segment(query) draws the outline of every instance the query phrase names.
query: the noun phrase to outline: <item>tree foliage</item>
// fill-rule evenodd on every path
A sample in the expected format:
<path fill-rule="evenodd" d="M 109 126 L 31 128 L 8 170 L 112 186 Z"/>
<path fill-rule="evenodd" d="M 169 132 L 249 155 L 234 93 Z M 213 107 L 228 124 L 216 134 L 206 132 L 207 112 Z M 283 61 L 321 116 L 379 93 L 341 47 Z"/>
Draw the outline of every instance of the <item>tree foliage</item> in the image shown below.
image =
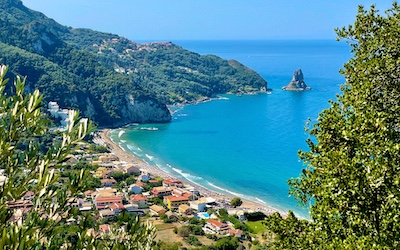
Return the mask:
<path fill-rule="evenodd" d="M 72 198 L 86 190 L 85 183 L 90 172 L 83 170 L 71 172 L 61 188 L 53 188 L 58 184 L 59 176 L 56 172 L 56 166 L 67 160 L 68 156 L 80 142 L 93 128 L 89 122 L 78 122 L 78 112 L 70 111 L 70 123 L 59 141 L 55 139 L 45 152 L 41 151 L 40 140 L 30 140 L 26 146 L 26 138 L 40 137 L 47 133 L 47 121 L 41 114 L 41 102 L 43 97 L 37 90 L 30 94 L 24 94 L 25 80 L 18 77 L 14 83 L 14 95 L 6 95 L 5 90 L 8 79 L 4 79 L 8 67 L 0 66 L 0 168 L 6 177 L 5 181 L 0 187 L 0 249 L 58 249 L 62 248 L 75 249 L 144 249 L 150 249 L 154 235 L 154 228 L 150 226 L 143 226 L 137 221 L 127 223 L 125 233 L 114 233 L 108 236 L 96 235 L 89 232 L 96 229 L 96 222 L 90 214 L 79 214 L 68 200 L 67 191 Z M 24 209 L 20 210 L 13 210 L 11 206 L 12 202 L 19 201 L 27 191 L 33 191 L 35 195 L 29 212 Z M 78 223 L 74 226 L 66 227 L 67 221 L 72 219 Z M 25 146 L 21 150 L 21 145 Z"/>
<path fill-rule="evenodd" d="M 193 102 L 228 92 L 253 91 L 267 86 L 266 81 L 254 71 L 234 60 L 227 61 L 216 56 L 198 54 L 171 43 L 153 43 L 139 44 L 117 35 L 104 33 L 87 29 L 76 29 L 61 25 L 41 14 L 25 7 L 19 0 L 0 0 L 0 63 L 11 65 L 10 71 L 16 75 L 29 75 L 28 85 L 33 89 L 40 89 L 47 101 L 57 101 L 62 107 L 80 109 L 85 117 L 89 117 L 101 125 L 116 126 L 134 122 L 167 122 L 171 118 L 165 104 Z M 162 120 L 154 119 L 154 112 L 150 112 L 153 116 L 145 117 L 145 111 L 134 117 L 126 114 L 133 109 L 129 104 L 133 102 L 141 103 L 149 101 L 165 113 Z"/>
<path fill-rule="evenodd" d="M 360 6 L 354 25 L 337 30 L 338 38 L 347 40 L 352 49 L 353 57 L 345 65 L 341 72 L 346 78 L 346 82 L 342 87 L 343 94 L 337 96 L 337 101 L 330 101 L 330 108 L 321 112 L 315 125 L 308 130 L 313 139 L 308 140 L 309 152 L 300 152 L 300 158 L 308 165 L 299 177 L 289 181 L 290 191 L 303 205 L 311 204 L 310 210 L 311 222 L 307 223 L 296 221 L 290 216 L 286 221 L 286 225 L 274 231 L 278 234 L 276 245 L 291 248 L 312 248 L 316 246 L 323 248 L 359 249 L 396 249 L 400 247 L 400 125 L 399 121 L 400 107 L 400 48 L 400 8 L 395 2 L 392 8 L 387 11 L 385 16 L 380 15 L 373 5 L 369 11 Z M 282 238 L 297 237 L 301 239 L 284 246 Z M 300 229 L 284 233 L 289 226 Z"/>
<path fill-rule="evenodd" d="M 239 197 L 235 197 L 231 200 L 230 205 L 230 206 L 235 208 L 242 205 L 242 201 Z"/>

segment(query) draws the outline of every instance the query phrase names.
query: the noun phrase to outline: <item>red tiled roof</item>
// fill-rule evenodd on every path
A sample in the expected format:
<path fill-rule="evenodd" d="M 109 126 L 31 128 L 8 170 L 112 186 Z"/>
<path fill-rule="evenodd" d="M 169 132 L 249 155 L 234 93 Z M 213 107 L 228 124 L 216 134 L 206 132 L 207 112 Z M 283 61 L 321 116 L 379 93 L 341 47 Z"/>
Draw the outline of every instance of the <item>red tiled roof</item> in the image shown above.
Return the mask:
<path fill-rule="evenodd" d="M 133 194 L 130 196 L 130 200 L 133 201 L 147 200 L 147 197 L 140 194 Z"/>
<path fill-rule="evenodd" d="M 190 193 L 184 193 L 181 195 L 188 198 L 192 195 Z"/>
<path fill-rule="evenodd" d="M 120 204 L 114 203 L 108 206 L 110 207 L 108 208 L 113 209 L 117 209 L 115 208 L 124 209 L 125 208 L 123 204 Z"/>
<path fill-rule="evenodd" d="M 178 201 L 186 201 L 190 200 L 186 197 L 182 196 L 167 196 L 163 198 L 170 200 L 171 202 Z"/>
<path fill-rule="evenodd" d="M 208 222 L 206 223 L 209 223 L 214 226 L 217 227 L 221 228 L 222 226 L 226 227 L 227 225 L 224 223 L 218 220 L 210 219 L 206 221 Z"/>
<path fill-rule="evenodd" d="M 100 197 L 96 198 L 96 203 L 111 202 L 122 202 L 122 196 L 114 196 L 112 197 Z"/>
<path fill-rule="evenodd" d="M 163 183 L 168 185 L 173 184 L 182 184 L 182 181 L 178 179 L 168 178 L 170 179 L 165 179 L 163 182 Z"/>
<path fill-rule="evenodd" d="M 231 229 L 230 232 L 230 234 L 237 234 L 237 233 L 241 234 L 244 232 L 242 230 L 236 229 Z"/>

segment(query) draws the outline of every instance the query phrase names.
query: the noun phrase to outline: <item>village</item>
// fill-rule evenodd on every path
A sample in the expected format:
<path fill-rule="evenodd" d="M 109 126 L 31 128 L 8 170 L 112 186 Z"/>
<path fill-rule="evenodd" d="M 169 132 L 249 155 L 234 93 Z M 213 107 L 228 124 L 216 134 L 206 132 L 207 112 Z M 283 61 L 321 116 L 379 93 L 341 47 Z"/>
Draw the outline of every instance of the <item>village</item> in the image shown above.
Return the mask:
<path fill-rule="evenodd" d="M 237 197 L 217 196 L 208 190 L 199 190 L 200 188 L 170 176 L 159 176 L 160 172 L 150 172 L 148 164 L 132 156 L 126 156 L 127 152 L 125 152 L 105 136 L 106 132 L 96 131 L 93 136 L 91 141 L 83 144 L 69 156 L 68 160 L 55 170 L 60 176 L 58 184 L 62 185 L 63 180 L 68 177 L 68 171 L 73 171 L 84 168 L 90 170 L 90 188 L 77 197 L 68 197 L 68 204 L 83 214 L 88 213 L 92 214 L 96 220 L 101 222 L 98 230 L 93 229 L 91 233 L 95 235 L 108 234 L 115 230 L 123 230 L 123 228 L 116 228 L 115 219 L 120 214 L 143 217 L 142 221 L 150 221 L 154 224 L 167 224 L 174 225 L 172 230 L 176 235 L 179 231 L 178 227 L 182 227 L 192 221 L 202 221 L 196 227 L 195 235 L 206 235 L 214 240 L 226 236 L 231 236 L 241 240 L 252 239 L 243 231 L 244 227 L 242 222 L 246 220 L 246 215 L 254 213 L 262 218 L 266 215 L 259 211 L 252 210 L 247 207 L 241 207 L 242 201 Z M 21 199 L 8 202 L 7 205 L 13 212 L 12 220 L 17 221 L 25 217 L 34 205 L 33 201 L 36 194 L 28 190 Z M 53 116 L 61 118 L 61 126 L 52 129 L 62 131 L 64 126 L 68 123 L 68 110 L 60 109 L 57 103 L 51 101 L 48 105 L 48 110 Z M 8 178 L 0 171 L 0 186 Z M 189 233 L 181 233 L 184 239 Z M 72 219 L 68 223 L 78 223 Z M 230 215 L 231 220 L 225 219 Z M 170 229 L 173 227 L 160 227 Z M 163 238 L 171 238 L 170 235 Z M 121 156 L 121 152 L 126 154 Z"/>

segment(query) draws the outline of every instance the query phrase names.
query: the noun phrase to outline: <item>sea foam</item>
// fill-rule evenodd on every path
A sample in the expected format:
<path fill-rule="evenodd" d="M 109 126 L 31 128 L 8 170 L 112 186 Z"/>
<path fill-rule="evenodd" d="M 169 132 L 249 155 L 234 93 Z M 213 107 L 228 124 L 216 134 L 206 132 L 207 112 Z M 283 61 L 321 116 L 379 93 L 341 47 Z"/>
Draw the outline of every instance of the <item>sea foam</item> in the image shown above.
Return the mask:
<path fill-rule="evenodd" d="M 118 138 L 120 138 L 125 132 L 125 130 L 121 130 L 118 134 Z"/>

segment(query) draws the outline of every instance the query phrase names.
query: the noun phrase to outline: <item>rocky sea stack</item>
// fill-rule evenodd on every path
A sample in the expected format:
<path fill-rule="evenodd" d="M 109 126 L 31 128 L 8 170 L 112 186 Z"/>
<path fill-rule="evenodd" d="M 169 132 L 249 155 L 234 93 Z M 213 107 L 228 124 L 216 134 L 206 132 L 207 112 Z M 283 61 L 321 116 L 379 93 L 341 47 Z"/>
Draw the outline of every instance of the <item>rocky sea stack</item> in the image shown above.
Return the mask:
<path fill-rule="evenodd" d="M 286 86 L 282 87 L 283 90 L 291 90 L 298 91 L 311 90 L 311 88 L 306 85 L 304 80 L 304 76 L 301 70 L 302 69 L 297 69 L 294 73 L 291 82 Z"/>

